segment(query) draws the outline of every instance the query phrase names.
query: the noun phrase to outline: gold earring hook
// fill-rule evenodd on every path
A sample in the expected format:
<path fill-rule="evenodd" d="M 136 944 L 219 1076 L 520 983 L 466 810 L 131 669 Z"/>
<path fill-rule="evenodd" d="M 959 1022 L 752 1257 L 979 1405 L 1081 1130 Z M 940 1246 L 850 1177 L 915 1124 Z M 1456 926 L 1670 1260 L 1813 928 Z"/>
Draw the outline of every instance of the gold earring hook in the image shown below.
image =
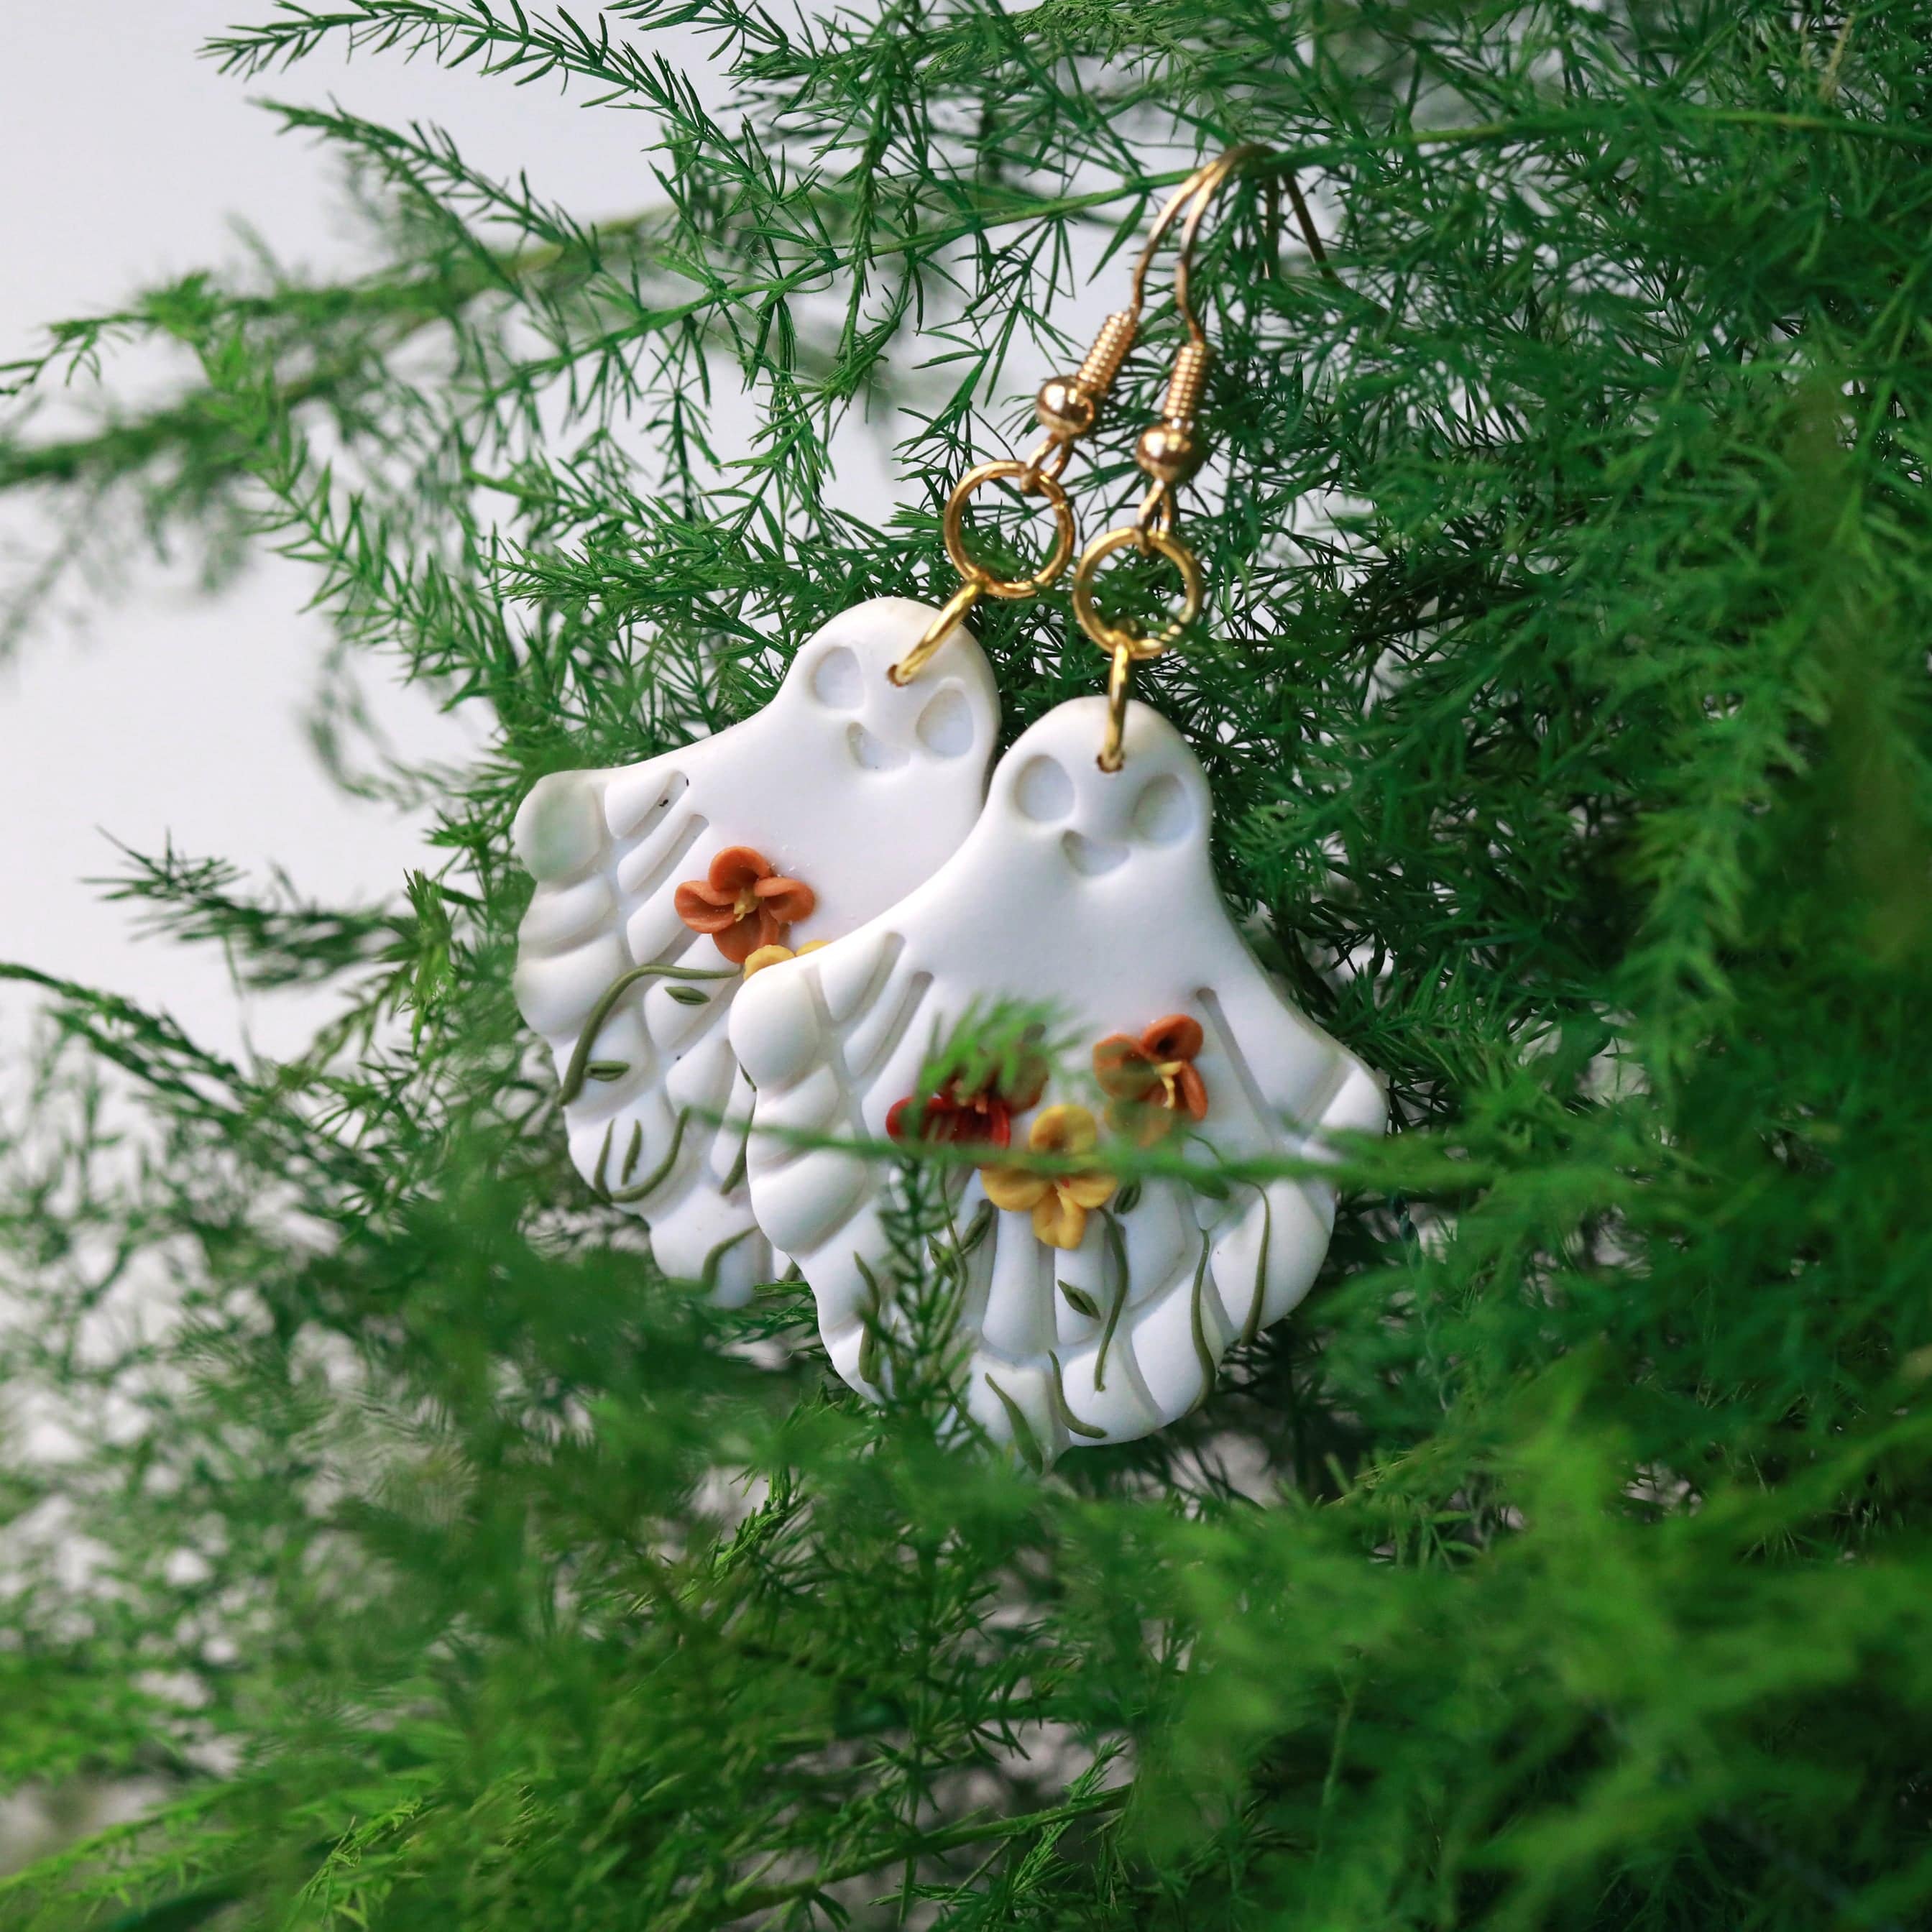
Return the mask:
<path fill-rule="evenodd" d="M 1191 300 L 1196 242 L 1205 218 L 1226 182 L 1269 152 L 1259 143 L 1238 143 L 1195 172 L 1168 204 L 1150 232 L 1136 274 L 1135 290 L 1137 306 L 1147 267 L 1158 242 L 1183 206 L 1192 205 L 1178 244 L 1174 287 L 1176 306 L 1193 344 L 1206 346 L 1206 335 Z M 1296 176 L 1291 171 L 1280 177 L 1270 175 L 1266 184 L 1270 202 L 1270 233 L 1279 233 L 1279 191 L 1285 186 L 1299 232 L 1317 269 L 1329 282 L 1340 285 Z"/>
<path fill-rule="evenodd" d="M 1177 307 L 1194 343 L 1204 345 L 1206 337 L 1191 303 L 1191 280 L 1195 247 L 1202 222 L 1222 185 L 1232 176 L 1267 151 L 1258 143 L 1246 142 L 1235 145 L 1199 167 L 1175 191 L 1151 226 L 1136 268 L 1132 290 L 1136 310 L 1142 307 L 1146 275 L 1159 244 L 1184 208 L 1189 212 L 1178 245 L 1174 288 Z"/>
<path fill-rule="evenodd" d="M 887 672 L 891 682 L 902 686 L 917 676 L 956 627 L 984 597 L 1013 601 L 1038 595 L 1056 581 L 1071 560 L 1076 538 L 1072 511 L 1060 482 L 1076 442 L 1091 432 L 1138 334 L 1148 274 L 1160 243 L 1178 216 L 1189 212 L 1182 242 L 1187 268 L 1206 206 L 1230 174 L 1264 150 L 1253 144 L 1241 144 L 1196 170 L 1169 196 L 1150 230 L 1134 271 L 1128 306 L 1108 316 L 1076 373 L 1051 379 L 1039 391 L 1035 411 L 1046 435 L 1025 462 L 994 461 L 970 469 L 949 494 L 941 524 L 948 557 L 960 574 L 960 584 L 912 650 Z M 969 499 L 980 487 L 998 480 L 1014 482 L 1023 494 L 1044 497 L 1056 524 L 1054 542 L 1045 562 L 1029 576 L 1013 579 L 999 578 L 971 557 L 964 544 L 964 518 Z M 1205 354 L 1205 338 L 1188 299 L 1186 272 L 1177 272 L 1177 296 L 1193 340 Z"/>
<path fill-rule="evenodd" d="M 1184 213 L 1175 274 L 1175 302 L 1190 334 L 1171 376 L 1162 420 L 1143 434 L 1136 457 L 1153 482 L 1131 535 L 1143 553 L 1158 549 L 1181 570 L 1188 596 L 1184 610 L 1157 646 L 1136 638 L 1132 656 L 1154 656 L 1198 616 L 1202 596 L 1198 564 L 1172 535 L 1175 489 L 1204 458 L 1193 425 L 1211 361 L 1211 350 L 1191 299 L 1194 250 L 1205 215 L 1227 180 L 1267 151 L 1256 143 L 1240 143 L 1196 169 L 1170 196 L 1153 223 L 1134 268 L 1128 307 L 1108 315 L 1076 374 L 1050 379 L 1039 392 L 1035 407 L 1045 437 L 1027 460 L 985 463 L 967 472 L 949 494 L 941 524 L 946 550 L 962 580 L 912 650 L 886 674 L 892 683 L 903 686 L 920 674 L 955 628 L 984 597 L 1014 600 L 1039 595 L 1058 580 L 1071 559 L 1076 536 L 1072 511 L 1060 482 L 1076 442 L 1092 431 L 1138 334 L 1148 272 L 1161 241 Z M 1044 563 L 1027 578 L 1000 578 L 972 557 L 964 545 L 964 517 L 969 499 L 981 486 L 995 481 L 1012 481 L 1024 494 L 1044 497 L 1055 522 L 1054 542 Z M 1102 625 L 1091 608 L 1092 568 L 1119 544 L 1102 539 L 1088 547 L 1074 574 L 1074 603 L 1084 629 L 1112 652 L 1121 634 Z M 1300 230 L 1317 262 L 1328 273 L 1326 256 L 1293 176 L 1288 183 Z M 1119 717 L 1124 717 L 1125 662 L 1115 653 Z"/>
<path fill-rule="evenodd" d="M 1195 251 L 1204 222 L 1227 182 L 1267 151 L 1256 144 L 1241 142 L 1196 170 L 1162 207 L 1150 230 L 1135 272 L 1132 295 L 1137 312 L 1143 298 L 1145 278 L 1155 252 L 1171 226 L 1184 214 L 1178 242 L 1174 281 L 1175 304 L 1188 334 L 1174 362 L 1160 419 L 1144 430 L 1136 447 L 1136 460 L 1150 482 L 1133 523 L 1106 532 L 1088 544 L 1074 572 L 1071 598 L 1083 632 L 1110 658 L 1108 724 L 1098 762 L 1103 772 L 1118 772 L 1124 762 L 1123 744 L 1132 664 L 1166 652 L 1200 616 L 1205 596 L 1198 558 L 1174 532 L 1178 490 L 1197 471 L 1208 454 L 1196 426 L 1214 355 L 1192 298 Z M 1154 637 L 1130 625 L 1108 623 L 1098 612 L 1093 593 L 1098 568 L 1106 558 L 1131 544 L 1172 564 L 1181 578 L 1184 594 L 1181 610 Z M 1298 185 L 1290 176 L 1289 186 L 1299 225 L 1318 265 L 1328 273 L 1327 259 Z"/>

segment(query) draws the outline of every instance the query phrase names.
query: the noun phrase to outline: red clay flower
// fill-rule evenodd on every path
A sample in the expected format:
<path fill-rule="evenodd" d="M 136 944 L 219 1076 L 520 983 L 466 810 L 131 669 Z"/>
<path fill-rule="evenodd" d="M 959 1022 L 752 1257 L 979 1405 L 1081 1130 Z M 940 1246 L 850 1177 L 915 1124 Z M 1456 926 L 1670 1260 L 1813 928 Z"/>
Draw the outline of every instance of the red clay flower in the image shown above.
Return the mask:
<path fill-rule="evenodd" d="M 1196 1122 L 1204 1118 L 1209 1104 L 1204 1083 L 1193 1063 L 1204 1042 L 1200 1023 L 1186 1015 L 1169 1015 L 1148 1028 L 1138 1040 L 1125 1034 L 1111 1036 L 1094 1047 L 1093 1058 L 1096 1077 L 1108 1099 L 1106 1116 L 1110 1127 L 1145 1148 L 1166 1136 L 1182 1113 Z"/>
<path fill-rule="evenodd" d="M 777 944 L 786 928 L 812 916 L 816 898 L 808 885 L 776 874 L 761 854 L 742 845 L 722 850 L 711 861 L 707 880 L 684 882 L 677 889 L 674 904 L 679 917 L 690 929 L 713 936 L 720 952 L 732 963 L 742 965 L 760 948 Z"/>
<path fill-rule="evenodd" d="M 1004 1094 L 990 1077 L 976 1088 L 962 1093 L 958 1078 L 946 1081 L 936 1093 L 922 1101 L 914 1094 L 896 1101 L 888 1114 L 885 1128 L 889 1138 L 904 1142 L 915 1137 L 923 1142 L 945 1144 L 988 1144 L 1004 1148 L 1011 1144 L 1012 1116 L 1035 1106 L 1045 1088 L 1047 1073 L 1046 1064 L 1028 1056 L 1022 1059 L 1014 1090 Z"/>

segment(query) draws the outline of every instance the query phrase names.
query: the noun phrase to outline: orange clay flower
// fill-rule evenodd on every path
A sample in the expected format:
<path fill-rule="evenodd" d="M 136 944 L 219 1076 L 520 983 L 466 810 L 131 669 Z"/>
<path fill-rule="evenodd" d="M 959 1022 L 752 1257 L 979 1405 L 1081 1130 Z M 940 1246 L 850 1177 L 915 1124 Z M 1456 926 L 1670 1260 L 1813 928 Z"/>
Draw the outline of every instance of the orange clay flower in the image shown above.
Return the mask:
<path fill-rule="evenodd" d="M 812 916 L 816 898 L 808 885 L 777 875 L 760 854 L 742 846 L 725 848 L 712 858 L 706 880 L 686 881 L 678 886 L 674 904 L 678 916 L 692 930 L 712 935 L 721 953 L 734 964 L 744 964 L 754 951 L 776 944 L 786 928 Z"/>
<path fill-rule="evenodd" d="M 1106 1116 L 1109 1128 L 1147 1148 L 1166 1136 L 1183 1112 L 1196 1122 L 1204 1118 L 1208 1104 L 1205 1085 L 1193 1062 L 1204 1045 L 1203 1028 L 1191 1017 L 1175 1013 L 1148 1027 L 1137 1040 L 1126 1034 L 1113 1035 L 1096 1044 L 1092 1054 L 1095 1072 L 1102 1090 L 1110 1096 Z"/>
<path fill-rule="evenodd" d="M 795 950 L 779 943 L 758 947 L 744 962 L 744 974 L 746 979 L 767 967 L 822 949 L 830 942 L 815 940 L 802 946 Z"/>
<path fill-rule="evenodd" d="M 1061 1250 L 1078 1248 L 1084 1238 L 1089 1212 L 1111 1200 L 1120 1184 L 1115 1177 L 1096 1169 L 1045 1176 L 1003 1166 L 980 1169 L 984 1192 L 996 1208 L 1009 1211 L 1030 1210 L 1034 1234 L 1042 1244 Z M 1034 1118 L 1028 1136 L 1029 1146 L 1034 1152 L 1079 1156 L 1097 1144 L 1098 1130 L 1093 1115 L 1083 1106 L 1063 1104 L 1046 1108 Z"/>

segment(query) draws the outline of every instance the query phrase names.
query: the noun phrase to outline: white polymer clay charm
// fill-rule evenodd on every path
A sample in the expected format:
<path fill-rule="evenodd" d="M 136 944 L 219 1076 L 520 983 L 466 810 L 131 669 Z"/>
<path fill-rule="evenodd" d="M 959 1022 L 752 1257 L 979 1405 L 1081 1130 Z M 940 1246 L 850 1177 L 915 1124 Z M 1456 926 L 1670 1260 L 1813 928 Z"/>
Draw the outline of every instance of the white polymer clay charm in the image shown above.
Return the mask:
<path fill-rule="evenodd" d="M 719 1300 L 737 1304 L 785 1265 L 754 1225 L 745 1178 L 751 1095 L 728 1037 L 728 1016 L 752 972 L 856 929 L 919 884 L 956 850 L 977 818 L 998 729 L 998 698 L 984 656 L 963 629 L 952 632 L 931 672 L 902 689 L 886 676 L 938 614 L 922 603 L 884 598 L 842 614 L 802 646 L 770 706 L 718 734 L 632 766 L 551 774 L 533 787 L 514 824 L 515 850 L 538 884 L 522 928 L 514 987 L 520 1010 L 554 1052 L 573 1162 L 598 1192 L 648 1222 L 655 1258 L 667 1274 L 703 1281 Z"/>
<path fill-rule="evenodd" d="M 1318 1178 L 1234 1186 L 1219 1199 L 1160 1178 L 1124 1192 L 1104 1164 L 1110 1136 L 1239 1156 L 1319 1154 L 1324 1130 L 1381 1131 L 1386 1100 L 1376 1076 L 1292 1006 L 1244 943 L 1217 890 L 1209 859 L 1210 796 L 1201 766 L 1171 724 L 1138 703 L 1127 711 L 1124 769 L 1110 776 L 1096 764 L 1108 707 L 1099 697 L 1063 704 L 1028 730 L 1000 761 L 974 831 L 950 861 L 902 901 L 823 950 L 758 975 L 738 998 L 732 1042 L 757 1090 L 748 1166 L 754 1208 L 766 1234 L 796 1262 L 814 1292 L 825 1343 L 845 1380 L 876 1398 L 891 1279 L 881 1220 L 892 1168 L 799 1136 L 922 1137 L 985 1144 L 987 1156 L 956 1201 L 965 1274 L 961 1324 L 967 1402 L 991 1436 L 1054 1456 L 1071 1444 L 1130 1440 L 1180 1418 L 1203 1398 L 1228 1346 L 1282 1316 L 1305 1294 L 1328 1246 L 1333 1191 Z M 1029 1092 L 914 1094 L 924 1060 L 968 1012 L 1002 1000 L 1049 1004 L 1076 1049 L 1051 1083 Z M 1001 1148 L 1095 1154 L 1092 1168 L 1048 1178 L 1000 1166 Z"/>

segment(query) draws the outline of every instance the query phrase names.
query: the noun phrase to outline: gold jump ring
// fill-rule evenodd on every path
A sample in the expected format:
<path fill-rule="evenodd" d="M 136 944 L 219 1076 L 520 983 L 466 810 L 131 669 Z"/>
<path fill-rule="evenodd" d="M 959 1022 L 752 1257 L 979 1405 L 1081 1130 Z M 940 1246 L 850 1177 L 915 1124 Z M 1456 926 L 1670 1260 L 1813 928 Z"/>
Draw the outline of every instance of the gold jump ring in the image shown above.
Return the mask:
<path fill-rule="evenodd" d="M 999 460 L 979 465 L 965 473 L 949 496 L 944 514 L 943 534 L 947 554 L 962 578 L 980 586 L 984 594 L 1010 601 L 1038 595 L 1058 578 L 1071 557 L 1076 539 L 1073 512 L 1066 493 L 1055 477 L 1044 470 L 1015 460 Z M 1052 510 L 1056 526 L 1054 547 L 1043 565 L 1031 576 L 1015 580 L 998 578 L 972 558 L 965 548 L 964 523 L 968 502 L 973 494 L 986 483 L 1005 480 L 1019 481 L 1024 493 L 1045 496 Z"/>
<path fill-rule="evenodd" d="M 1074 573 L 1072 594 L 1075 612 L 1083 632 L 1100 649 L 1112 655 L 1124 648 L 1132 658 L 1149 660 L 1167 651 L 1199 617 L 1204 602 L 1204 584 L 1198 562 L 1190 548 L 1166 530 L 1126 525 L 1104 533 L 1088 545 Z M 1151 638 L 1132 627 L 1110 624 L 1100 617 L 1093 603 L 1094 583 L 1099 565 L 1114 552 L 1129 545 L 1156 552 L 1174 566 L 1182 578 L 1184 593 L 1182 610 Z"/>
<path fill-rule="evenodd" d="M 910 652 L 888 670 L 889 681 L 902 687 L 916 677 L 952 632 L 983 596 L 1012 601 L 1036 595 L 1059 577 L 1072 556 L 1076 535 L 1071 505 L 1054 471 L 1032 463 L 1002 460 L 979 465 L 964 475 L 947 498 L 942 525 L 946 551 L 963 580 Z M 998 579 L 970 556 L 965 548 L 964 522 L 968 500 L 982 484 L 995 481 L 1014 481 L 1023 494 L 1045 497 L 1054 517 L 1055 536 L 1052 550 L 1037 572 L 1024 580 Z"/>

